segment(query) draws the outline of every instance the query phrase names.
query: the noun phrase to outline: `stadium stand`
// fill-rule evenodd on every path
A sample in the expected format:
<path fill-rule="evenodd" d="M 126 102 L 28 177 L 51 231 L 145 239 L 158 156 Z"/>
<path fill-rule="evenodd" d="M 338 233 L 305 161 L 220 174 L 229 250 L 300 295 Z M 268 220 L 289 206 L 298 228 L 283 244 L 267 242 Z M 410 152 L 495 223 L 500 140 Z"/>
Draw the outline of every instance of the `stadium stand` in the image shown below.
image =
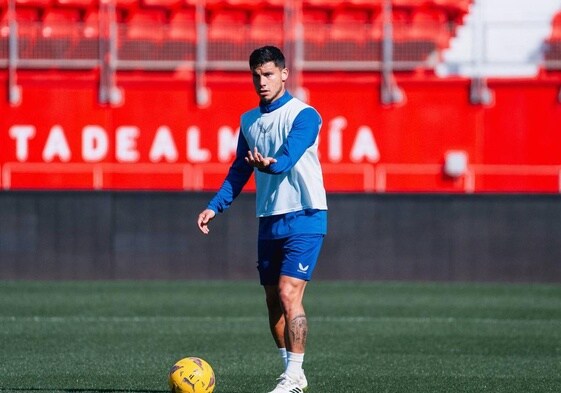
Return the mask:
<path fill-rule="evenodd" d="M 198 38 L 195 17 L 196 0 L 115 0 L 115 22 L 118 27 L 117 56 L 121 67 L 135 63 L 135 67 L 159 68 L 158 61 L 163 69 L 169 69 L 169 62 L 194 61 Z M 54 59 L 75 61 L 99 59 L 100 37 L 107 33 L 100 30 L 100 18 L 107 18 L 107 14 L 100 12 L 98 0 L 16 0 L 18 27 L 18 58 L 28 61 Z M 383 0 L 303 0 L 301 18 L 303 26 L 304 60 L 309 63 L 330 62 L 336 68 L 337 63 L 364 63 L 380 61 L 383 35 L 382 11 Z M 206 45 L 207 61 L 212 62 L 245 61 L 246 53 L 256 46 L 266 44 L 283 45 L 287 36 L 284 23 L 286 1 L 280 0 L 208 0 L 205 5 Z M 394 46 L 394 62 L 402 63 L 403 69 L 434 66 L 428 59 L 448 46 L 457 26 L 469 9 L 471 0 L 394 0 L 392 14 Z M 0 56 L 6 59 L 8 52 L 7 0 L 0 0 L 1 35 Z"/>
<path fill-rule="evenodd" d="M 452 76 L 471 77 L 476 76 L 489 78 L 496 77 L 536 77 L 540 71 L 548 38 L 551 33 L 551 21 L 554 14 L 559 11 L 560 5 L 556 0 L 530 2 L 525 0 L 488 0 L 473 2 L 469 8 L 469 13 L 462 21 L 448 48 L 441 53 L 442 62 L 435 67 L 435 73 L 440 77 Z"/>

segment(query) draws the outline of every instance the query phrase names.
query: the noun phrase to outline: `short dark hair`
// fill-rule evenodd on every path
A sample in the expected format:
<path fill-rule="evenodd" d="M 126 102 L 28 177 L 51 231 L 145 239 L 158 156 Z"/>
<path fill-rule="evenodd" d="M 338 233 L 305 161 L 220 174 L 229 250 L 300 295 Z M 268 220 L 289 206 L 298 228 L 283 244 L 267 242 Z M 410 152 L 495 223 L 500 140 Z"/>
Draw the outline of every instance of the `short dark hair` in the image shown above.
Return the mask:
<path fill-rule="evenodd" d="M 252 70 L 264 64 L 269 62 L 273 62 L 276 67 L 283 69 L 286 67 L 285 57 L 280 49 L 274 46 L 264 46 L 254 50 L 251 54 L 249 60 L 250 69 Z"/>

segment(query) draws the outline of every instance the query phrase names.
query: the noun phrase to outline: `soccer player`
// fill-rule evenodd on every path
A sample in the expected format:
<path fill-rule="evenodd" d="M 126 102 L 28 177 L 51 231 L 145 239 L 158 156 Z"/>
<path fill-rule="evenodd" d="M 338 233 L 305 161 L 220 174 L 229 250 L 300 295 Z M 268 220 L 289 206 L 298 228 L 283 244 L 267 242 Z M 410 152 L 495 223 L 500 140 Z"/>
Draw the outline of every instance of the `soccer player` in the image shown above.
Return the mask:
<path fill-rule="evenodd" d="M 207 207 L 198 217 L 198 226 L 205 235 L 209 233 L 209 223 L 216 215 L 229 207 L 252 175 L 255 174 L 256 190 L 256 213 L 259 218 L 257 267 L 261 284 L 264 288 L 271 332 L 284 362 L 285 369 L 279 378 L 277 386 L 271 393 L 301 393 L 307 389 L 308 383 L 302 367 L 308 331 L 307 319 L 303 305 L 303 298 L 307 282 L 311 279 L 327 229 L 327 206 L 321 166 L 318 157 L 318 136 L 322 121 L 318 112 L 312 107 L 290 95 L 284 86 L 289 74 L 283 53 L 277 47 L 265 46 L 252 52 L 249 59 L 254 88 L 260 99 L 259 106 L 241 115 L 240 131 L 235 158 L 221 187 Z"/>

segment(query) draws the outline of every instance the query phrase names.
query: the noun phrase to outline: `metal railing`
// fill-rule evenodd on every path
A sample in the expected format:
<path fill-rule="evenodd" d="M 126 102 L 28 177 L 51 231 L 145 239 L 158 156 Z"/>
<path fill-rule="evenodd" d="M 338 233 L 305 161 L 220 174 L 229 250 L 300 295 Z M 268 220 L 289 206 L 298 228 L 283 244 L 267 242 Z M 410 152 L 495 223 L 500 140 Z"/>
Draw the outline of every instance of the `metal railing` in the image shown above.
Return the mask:
<path fill-rule="evenodd" d="M 72 26 L 67 36 L 45 36 L 45 30 L 49 28 L 38 22 L 14 22 L 14 27 L 10 28 L 7 24 L 0 27 L 3 34 L 0 41 L 0 67 L 5 68 L 11 60 L 21 69 L 61 68 L 66 69 L 88 69 L 100 66 L 107 41 L 116 48 L 115 59 L 117 69 L 173 70 L 179 67 L 194 67 L 197 56 L 197 48 L 202 47 L 206 48 L 205 69 L 247 70 L 247 54 L 257 47 L 268 43 L 268 41 L 248 38 L 240 42 L 199 38 L 196 42 L 133 38 L 127 38 L 128 25 L 115 23 L 116 37 L 108 36 L 87 37 L 87 25 L 79 22 Z M 320 42 L 299 38 L 303 47 L 303 68 L 310 71 L 333 70 L 378 70 L 382 68 L 384 41 L 380 39 L 373 39 L 361 41 L 326 39 Z M 419 67 L 432 68 L 436 65 L 438 48 L 430 38 L 395 41 L 389 41 L 393 49 L 393 68 L 399 70 L 411 70 Z M 168 36 L 170 27 L 164 24 L 145 25 L 146 30 L 154 31 L 157 36 Z M 239 30 L 241 35 L 248 35 L 250 26 L 231 26 Z M 314 35 L 315 26 L 303 26 L 306 35 Z M 276 43 L 283 47 L 289 45 L 288 41 L 280 39 Z M 373 29 L 369 24 L 355 29 L 367 31 Z M 325 25 L 322 30 L 329 33 L 332 26 Z"/>

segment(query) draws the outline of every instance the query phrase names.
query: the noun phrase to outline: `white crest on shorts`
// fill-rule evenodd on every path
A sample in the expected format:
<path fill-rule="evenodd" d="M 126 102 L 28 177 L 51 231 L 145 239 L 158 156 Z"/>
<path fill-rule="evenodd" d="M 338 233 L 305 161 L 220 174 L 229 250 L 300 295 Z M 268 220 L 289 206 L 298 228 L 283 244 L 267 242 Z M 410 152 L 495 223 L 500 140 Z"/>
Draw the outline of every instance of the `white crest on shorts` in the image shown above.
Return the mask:
<path fill-rule="evenodd" d="M 301 272 L 306 273 L 309 268 L 309 265 L 308 265 L 304 267 L 302 264 L 303 263 L 299 263 L 299 269 L 297 269 Z"/>

